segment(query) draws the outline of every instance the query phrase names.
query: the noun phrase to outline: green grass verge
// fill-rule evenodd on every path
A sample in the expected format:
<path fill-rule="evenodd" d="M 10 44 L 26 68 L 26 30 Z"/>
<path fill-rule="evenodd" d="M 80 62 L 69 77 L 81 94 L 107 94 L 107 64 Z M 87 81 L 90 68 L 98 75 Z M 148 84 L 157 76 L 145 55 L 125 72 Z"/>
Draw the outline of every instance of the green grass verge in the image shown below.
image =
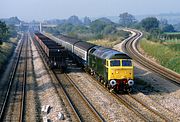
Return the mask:
<path fill-rule="evenodd" d="M 17 39 L 16 38 L 12 38 L 7 42 L 3 42 L 2 46 L 1 44 L 0 47 L 0 69 L 2 69 L 2 68 L 6 61 L 7 63 L 8 59 L 12 53 L 14 48 L 13 44 L 14 45 L 16 42 L 17 44 Z"/>
<path fill-rule="evenodd" d="M 149 41 L 144 38 L 140 41 L 140 45 L 143 50 L 149 55 L 155 58 L 161 65 L 166 67 L 178 73 L 180 73 L 180 39 L 179 41 L 175 40 L 167 40 L 162 43 L 157 42 Z"/>

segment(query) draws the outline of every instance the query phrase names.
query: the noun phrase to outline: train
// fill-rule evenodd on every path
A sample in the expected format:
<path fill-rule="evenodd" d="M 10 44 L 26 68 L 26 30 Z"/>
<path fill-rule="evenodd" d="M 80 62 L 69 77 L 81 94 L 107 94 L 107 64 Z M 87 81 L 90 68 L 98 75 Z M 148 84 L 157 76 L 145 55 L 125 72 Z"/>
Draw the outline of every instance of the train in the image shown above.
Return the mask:
<path fill-rule="evenodd" d="M 58 35 L 58 43 L 60 44 L 67 49 L 68 53 L 71 57 L 77 61 L 77 63 L 84 67 L 85 71 L 86 71 L 96 78 L 96 79 L 104 84 L 111 92 L 113 91 L 118 92 L 120 91 L 131 92 L 134 84 L 134 69 L 132 61 L 132 58 L 125 53 L 112 49 L 99 46 L 77 39 L 69 37 L 64 35 L 60 35 L 59 37 Z"/>
<path fill-rule="evenodd" d="M 57 43 L 43 34 L 39 32 L 35 32 L 34 34 L 34 38 L 38 43 L 38 44 L 43 51 L 44 56 L 45 60 L 51 69 L 59 69 L 61 73 L 62 72 L 66 71 L 67 65 L 66 61 L 65 61 L 67 57 L 67 50 L 63 46 L 58 43 Z"/>

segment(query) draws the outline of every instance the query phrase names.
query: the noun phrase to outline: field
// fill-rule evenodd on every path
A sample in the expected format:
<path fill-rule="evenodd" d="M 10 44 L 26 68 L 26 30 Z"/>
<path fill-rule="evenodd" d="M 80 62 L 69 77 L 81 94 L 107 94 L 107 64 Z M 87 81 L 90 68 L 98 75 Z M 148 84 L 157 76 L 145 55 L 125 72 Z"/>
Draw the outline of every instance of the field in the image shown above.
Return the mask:
<path fill-rule="evenodd" d="M 162 42 L 163 43 L 157 42 L 149 41 L 144 38 L 143 38 L 140 43 L 141 48 L 149 55 L 157 60 L 161 65 L 166 67 L 178 73 L 180 73 L 180 40 L 166 40 Z"/>
<path fill-rule="evenodd" d="M 16 42 L 17 39 L 15 38 L 11 38 L 9 42 L 3 42 L 3 45 L 0 45 L 0 58 L 1 56 L 0 61 L 0 69 L 2 69 L 2 65 L 3 66 L 6 61 L 7 63 L 7 61 L 9 57 L 12 53 L 14 45 L 13 47 L 13 43 L 17 43 Z"/>

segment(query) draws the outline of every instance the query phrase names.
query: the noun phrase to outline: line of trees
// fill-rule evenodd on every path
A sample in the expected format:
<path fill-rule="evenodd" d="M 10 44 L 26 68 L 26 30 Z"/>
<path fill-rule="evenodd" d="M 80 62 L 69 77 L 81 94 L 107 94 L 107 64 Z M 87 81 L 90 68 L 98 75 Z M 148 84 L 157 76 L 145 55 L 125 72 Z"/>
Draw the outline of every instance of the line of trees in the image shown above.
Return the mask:
<path fill-rule="evenodd" d="M 5 22 L 1 21 L 0 22 L 0 45 L 4 44 L 3 43 L 3 42 L 8 41 L 9 38 L 12 37 L 16 37 L 17 35 L 17 31 L 15 26 L 13 25 L 7 25 Z"/>
<path fill-rule="evenodd" d="M 136 20 L 134 16 L 126 12 L 125 13 L 121 13 L 119 16 L 119 22 L 120 26 L 127 27 L 132 27 L 136 28 L 141 29 L 151 34 L 147 37 L 151 39 L 152 38 L 161 38 L 164 32 L 175 32 L 175 30 L 173 26 L 173 25 L 167 23 L 169 22 L 165 19 L 158 20 L 156 17 L 148 17 L 143 19 L 139 22 Z"/>
<path fill-rule="evenodd" d="M 7 40 L 9 34 L 9 30 L 6 24 L 5 23 L 5 22 L 0 21 L 0 45 L 2 45 L 3 41 Z"/>
<path fill-rule="evenodd" d="M 88 23 L 88 25 L 77 25 L 69 23 L 61 24 L 54 28 L 45 28 L 44 30 L 48 32 L 55 34 L 53 35 L 58 35 L 60 33 L 68 34 L 69 36 L 81 38 L 83 36 L 85 40 L 94 39 L 101 39 L 108 35 L 111 35 L 116 33 L 117 32 L 116 28 L 117 24 L 112 22 L 112 21 L 106 18 L 100 18 Z"/>

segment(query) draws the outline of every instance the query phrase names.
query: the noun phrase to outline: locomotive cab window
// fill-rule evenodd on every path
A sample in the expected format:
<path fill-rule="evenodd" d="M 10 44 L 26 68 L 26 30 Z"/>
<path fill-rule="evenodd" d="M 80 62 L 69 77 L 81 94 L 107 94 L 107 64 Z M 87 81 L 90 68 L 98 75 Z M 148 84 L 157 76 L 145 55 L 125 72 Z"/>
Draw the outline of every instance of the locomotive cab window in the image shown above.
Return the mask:
<path fill-rule="evenodd" d="M 110 62 L 110 66 L 120 66 L 120 60 L 111 60 Z"/>
<path fill-rule="evenodd" d="M 122 66 L 132 66 L 132 61 L 130 60 L 122 60 Z"/>

